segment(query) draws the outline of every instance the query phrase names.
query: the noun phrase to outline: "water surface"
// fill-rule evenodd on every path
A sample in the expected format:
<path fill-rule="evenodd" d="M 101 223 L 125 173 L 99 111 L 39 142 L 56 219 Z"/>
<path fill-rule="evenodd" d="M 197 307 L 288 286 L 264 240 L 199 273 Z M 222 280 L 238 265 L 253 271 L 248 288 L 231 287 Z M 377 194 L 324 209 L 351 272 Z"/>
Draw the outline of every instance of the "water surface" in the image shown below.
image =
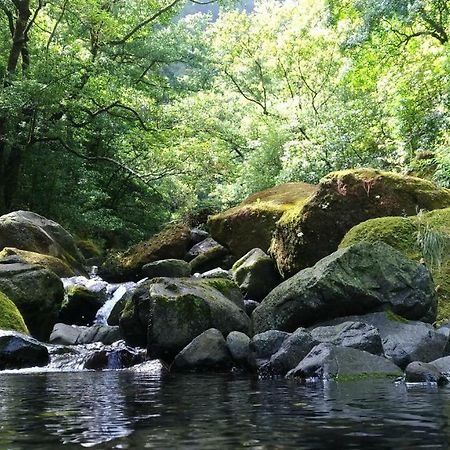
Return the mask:
<path fill-rule="evenodd" d="M 291 380 L 263 380 L 237 375 L 165 375 L 124 371 L 92 372 L 0 373 L 0 449 L 45 449 L 94 447 L 101 449 L 111 448 L 130 449 L 233 449 L 238 448 L 259 449 L 382 448 L 411 449 L 415 448 L 440 449 L 449 447 L 450 388 L 411 387 L 386 381 L 331 382 L 305 385 Z"/>

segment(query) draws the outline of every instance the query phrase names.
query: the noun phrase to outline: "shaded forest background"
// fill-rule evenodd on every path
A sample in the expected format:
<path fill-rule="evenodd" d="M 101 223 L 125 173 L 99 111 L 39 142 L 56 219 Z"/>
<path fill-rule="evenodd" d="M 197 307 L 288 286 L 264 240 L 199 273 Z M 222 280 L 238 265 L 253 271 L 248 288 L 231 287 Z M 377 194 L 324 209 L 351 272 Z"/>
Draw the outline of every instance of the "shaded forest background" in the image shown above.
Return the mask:
<path fill-rule="evenodd" d="M 440 0 L 309 0 L 237 2 L 227 1 L 206 4 L 185 0 L 0 0 L 0 213 L 27 208 L 59 222 L 81 237 L 92 236 L 108 246 L 125 246 L 157 231 L 167 221 L 203 215 L 235 204 L 253 192 L 287 181 L 316 182 L 329 171 L 353 167 L 370 166 L 423 176 L 450 187 L 450 102 L 449 1 Z"/>

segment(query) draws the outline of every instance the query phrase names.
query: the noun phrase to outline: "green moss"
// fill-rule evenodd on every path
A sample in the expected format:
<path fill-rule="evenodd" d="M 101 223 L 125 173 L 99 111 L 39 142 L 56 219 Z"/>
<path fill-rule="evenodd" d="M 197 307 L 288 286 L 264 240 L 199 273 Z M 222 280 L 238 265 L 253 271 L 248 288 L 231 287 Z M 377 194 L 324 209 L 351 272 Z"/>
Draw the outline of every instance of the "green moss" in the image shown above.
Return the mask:
<path fill-rule="evenodd" d="M 397 378 L 399 375 L 399 373 L 379 373 L 373 372 L 375 373 L 365 373 L 350 375 L 339 375 L 333 378 L 335 381 L 342 382 L 351 382 L 375 379 Z"/>
<path fill-rule="evenodd" d="M 391 310 L 387 310 L 385 313 L 386 316 L 388 320 L 393 321 L 400 323 L 405 324 L 409 323 L 409 321 L 403 317 L 398 315 Z"/>
<path fill-rule="evenodd" d="M 233 281 L 225 278 L 211 278 L 207 279 L 203 279 L 202 282 L 204 285 L 209 286 L 215 289 L 226 296 L 225 294 L 231 289 L 234 289 L 239 288 L 237 284 Z"/>
<path fill-rule="evenodd" d="M 96 242 L 91 239 L 77 239 L 76 244 L 79 249 L 85 258 L 94 258 L 99 257 L 103 254 L 103 250 L 102 249 Z"/>
<path fill-rule="evenodd" d="M 15 305 L 7 296 L 0 292 L 0 329 L 7 330 L 12 330 L 27 334 L 29 333 L 22 316 Z"/>
<path fill-rule="evenodd" d="M 422 214 L 420 218 L 416 216 L 406 218 L 400 217 L 388 217 L 369 220 L 358 225 L 351 229 L 342 240 L 340 247 L 344 248 L 362 241 L 372 242 L 382 241 L 402 252 L 405 256 L 418 262 L 425 260 L 422 250 L 419 246 L 417 238 L 419 227 L 426 223 L 433 229 L 442 233 L 450 238 L 450 207 Z M 429 267 L 434 280 L 438 297 L 438 307 L 437 322 L 439 323 L 450 320 L 450 252 L 447 252 L 447 257 L 440 266 Z"/>

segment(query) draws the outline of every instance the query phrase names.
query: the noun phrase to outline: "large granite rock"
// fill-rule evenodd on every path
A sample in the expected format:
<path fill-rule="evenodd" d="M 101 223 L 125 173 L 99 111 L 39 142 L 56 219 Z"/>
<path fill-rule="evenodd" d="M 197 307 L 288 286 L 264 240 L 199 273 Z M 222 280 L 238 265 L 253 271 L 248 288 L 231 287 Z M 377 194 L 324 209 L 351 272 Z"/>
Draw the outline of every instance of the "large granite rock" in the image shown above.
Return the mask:
<path fill-rule="evenodd" d="M 386 358 L 363 351 L 352 348 L 335 346 L 328 343 L 321 343 L 312 349 L 308 355 L 293 369 L 287 373 L 287 378 L 312 378 L 346 380 L 373 377 L 399 377 L 402 373 L 398 367 Z"/>
<path fill-rule="evenodd" d="M 274 288 L 281 282 L 281 278 L 276 268 L 274 261 L 260 249 L 253 249 L 245 255 L 233 265 L 232 270 L 234 279 L 239 286 L 246 297 L 253 300 L 260 301 Z"/>
<path fill-rule="evenodd" d="M 315 195 L 304 204 L 284 214 L 277 224 L 271 246 L 270 252 L 277 262 L 278 268 L 283 276 L 291 276 L 303 268 L 312 266 L 318 261 L 335 251 L 344 236 L 353 226 L 372 218 L 390 216 L 416 215 L 417 211 L 445 208 L 450 206 L 450 191 L 436 186 L 432 183 L 422 179 L 369 169 L 354 169 L 330 174 L 322 180 Z"/>
<path fill-rule="evenodd" d="M 170 360 L 197 336 L 209 328 L 216 328 L 225 335 L 233 331 L 248 333 L 250 321 L 243 309 L 239 307 L 211 285 L 211 279 L 177 279 L 161 278 L 149 281 L 137 288 L 132 298 L 128 301 L 120 321 L 120 326 L 124 337 L 129 344 L 147 347 L 149 356 Z M 219 283 L 230 282 L 220 278 Z"/>
<path fill-rule="evenodd" d="M 39 366 L 44 366 L 48 364 L 49 360 L 49 353 L 46 347 L 36 340 L 26 335 L 12 331 L 4 331 L 0 330 L 0 370 L 11 369 L 18 369 Z"/>
<path fill-rule="evenodd" d="M 404 257 L 400 252 L 381 242 L 369 243 L 362 242 L 345 249 L 340 249 L 317 263 L 314 267 L 303 270 L 274 289 L 252 314 L 254 332 L 259 333 L 272 329 L 287 331 L 293 331 L 301 326 L 310 326 L 321 321 L 351 314 L 361 314 L 388 309 L 409 319 L 433 322 L 436 317 L 437 298 L 431 276 L 427 268 Z"/>
<path fill-rule="evenodd" d="M 84 273 L 84 258 L 76 245 L 73 237 L 59 224 L 30 211 L 16 211 L 0 217 L 0 250 L 9 247 L 21 250 L 52 256 L 59 259 L 79 273 Z"/>
<path fill-rule="evenodd" d="M 213 238 L 230 250 L 235 257 L 239 258 L 254 248 L 259 248 L 266 252 L 268 250 L 276 223 L 285 212 L 296 208 L 300 208 L 306 200 L 310 196 L 316 191 L 316 187 L 305 183 L 288 183 L 253 194 L 238 206 L 208 218 L 208 227 Z"/>
<path fill-rule="evenodd" d="M 178 371 L 201 370 L 226 370 L 231 368 L 232 364 L 232 359 L 225 340 L 222 334 L 219 330 L 213 328 L 207 330 L 198 336 L 190 343 L 176 356 L 170 370 Z"/>
<path fill-rule="evenodd" d="M 49 270 L 36 266 L 13 262 L 10 264 L 0 264 L 0 290 L 16 305 L 22 316 L 32 336 L 42 341 L 47 340 L 55 323 L 56 323 L 64 296 L 64 292 L 63 285 L 59 277 Z"/>

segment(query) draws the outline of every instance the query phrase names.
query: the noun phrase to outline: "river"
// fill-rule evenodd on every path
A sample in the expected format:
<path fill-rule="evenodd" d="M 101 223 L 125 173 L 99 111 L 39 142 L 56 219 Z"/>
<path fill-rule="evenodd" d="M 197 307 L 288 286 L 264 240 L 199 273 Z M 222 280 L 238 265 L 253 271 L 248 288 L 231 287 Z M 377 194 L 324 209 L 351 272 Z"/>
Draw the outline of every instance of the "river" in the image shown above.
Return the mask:
<path fill-rule="evenodd" d="M 259 379 L 236 374 L 220 375 L 203 374 L 179 375 L 125 371 L 86 372 L 36 372 L 0 373 L 0 449 L 67 449 L 89 447 L 104 449 L 236 449 L 338 449 L 349 448 L 378 449 L 449 448 L 450 388 L 411 387 L 385 380 L 348 382 L 323 382 L 305 385 L 295 381 L 280 379 Z"/>

